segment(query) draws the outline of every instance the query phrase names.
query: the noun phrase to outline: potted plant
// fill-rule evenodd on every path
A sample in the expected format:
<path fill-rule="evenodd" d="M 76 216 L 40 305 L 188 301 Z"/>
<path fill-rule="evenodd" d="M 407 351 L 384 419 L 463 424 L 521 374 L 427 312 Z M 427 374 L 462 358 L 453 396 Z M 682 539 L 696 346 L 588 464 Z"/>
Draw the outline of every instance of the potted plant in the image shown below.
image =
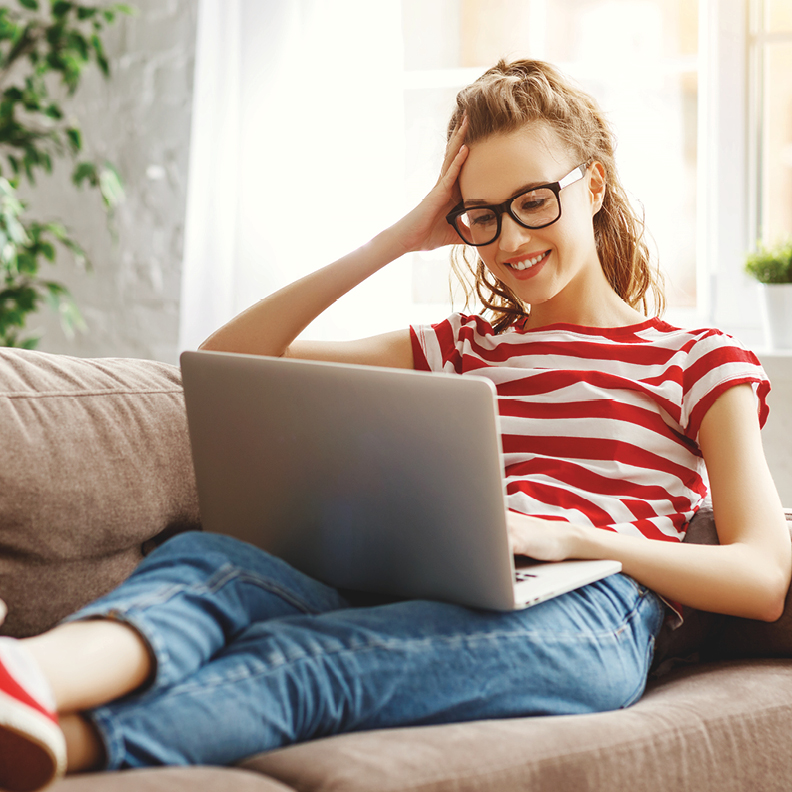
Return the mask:
<path fill-rule="evenodd" d="M 80 264 L 88 266 L 86 255 L 65 226 L 56 220 L 36 220 L 29 215 L 28 206 L 35 203 L 35 191 L 26 190 L 33 197 L 23 201 L 17 193 L 23 181 L 33 188 L 40 173 L 51 174 L 55 160 L 63 157 L 72 161 L 72 182 L 79 188 L 85 185 L 100 190 L 106 211 L 111 212 L 123 194 L 120 180 L 111 163 L 93 161 L 82 157 L 83 139 L 79 125 L 68 108 L 68 99 L 79 87 L 85 68 L 95 64 L 106 78 L 110 73 L 102 39 L 105 29 L 115 22 L 119 13 L 132 14 L 132 8 L 120 3 L 87 3 L 62 0 L 18 0 L 0 3 L 0 346 L 35 347 L 40 339 L 26 328 L 27 319 L 45 304 L 57 312 L 68 335 L 84 323 L 66 287 L 46 277 L 43 268 L 55 262 L 59 252 L 68 252 Z"/>
<path fill-rule="evenodd" d="M 771 348 L 792 350 L 792 239 L 770 247 L 760 246 L 758 250 L 748 255 L 745 266 L 746 272 L 755 278 L 759 284 L 766 337 Z"/>

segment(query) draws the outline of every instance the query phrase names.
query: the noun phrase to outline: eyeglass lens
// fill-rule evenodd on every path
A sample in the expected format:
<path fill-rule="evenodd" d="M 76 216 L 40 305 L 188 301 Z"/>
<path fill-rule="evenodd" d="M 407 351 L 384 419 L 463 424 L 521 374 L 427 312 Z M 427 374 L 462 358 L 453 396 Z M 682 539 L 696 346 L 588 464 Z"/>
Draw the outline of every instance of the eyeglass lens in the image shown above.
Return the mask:
<path fill-rule="evenodd" d="M 560 205 L 555 192 L 547 188 L 540 188 L 517 196 L 511 203 L 511 211 L 521 223 L 529 227 L 538 228 L 553 223 L 560 216 Z M 499 225 L 497 213 L 491 208 L 472 208 L 468 209 L 464 214 L 458 216 L 456 226 L 464 241 L 476 245 L 489 244 L 498 237 Z"/>

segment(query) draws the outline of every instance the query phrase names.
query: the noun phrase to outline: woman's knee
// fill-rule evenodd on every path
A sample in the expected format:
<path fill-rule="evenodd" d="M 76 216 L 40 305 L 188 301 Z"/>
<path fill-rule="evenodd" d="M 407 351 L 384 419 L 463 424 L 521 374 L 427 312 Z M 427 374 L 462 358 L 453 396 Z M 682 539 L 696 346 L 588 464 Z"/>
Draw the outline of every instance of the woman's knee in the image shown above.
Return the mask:
<path fill-rule="evenodd" d="M 174 558 L 184 561 L 191 559 L 205 559 L 210 556 L 225 559 L 232 563 L 237 563 L 239 559 L 249 557 L 251 552 L 259 553 L 263 552 L 234 538 L 220 534 L 192 530 L 179 533 L 170 538 L 152 552 L 147 558 L 155 561 L 166 558 Z"/>
<path fill-rule="evenodd" d="M 176 582 L 194 579 L 196 575 L 201 579 L 211 577 L 224 570 L 244 566 L 245 562 L 250 560 L 251 552 L 266 554 L 231 537 L 199 531 L 186 531 L 170 538 L 143 559 L 133 574 L 131 579 L 164 575 L 166 579 Z"/>

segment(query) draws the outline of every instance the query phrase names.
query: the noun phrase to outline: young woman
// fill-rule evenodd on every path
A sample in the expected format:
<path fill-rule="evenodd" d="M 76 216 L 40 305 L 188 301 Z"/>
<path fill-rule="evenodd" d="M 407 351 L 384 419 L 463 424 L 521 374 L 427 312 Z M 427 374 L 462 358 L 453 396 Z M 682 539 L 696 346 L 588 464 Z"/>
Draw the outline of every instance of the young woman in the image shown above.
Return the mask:
<path fill-rule="evenodd" d="M 366 608 L 258 550 L 224 537 L 189 533 L 166 542 L 119 588 L 44 635 L 21 641 L 0 638 L 0 788 L 21 790 L 45 783 L 64 770 L 192 763 L 231 763 L 256 752 L 341 731 L 528 715 L 589 712 L 627 706 L 642 695 L 657 633 L 676 604 L 763 620 L 779 618 L 790 579 L 791 550 L 782 510 L 763 455 L 760 437 L 768 382 L 755 357 L 717 329 L 680 330 L 642 312 L 656 287 L 637 221 L 617 180 L 611 135 L 594 102 L 542 62 L 498 64 L 459 95 L 439 181 L 417 208 L 362 248 L 254 305 L 206 340 L 206 349 L 486 375 L 499 387 L 513 552 L 540 559 L 609 558 L 621 560 L 624 572 L 518 613 L 485 612 L 439 602 L 405 601 Z M 307 324 L 342 295 L 407 252 L 460 243 L 465 242 L 477 289 L 490 318 L 455 314 L 441 322 L 341 344 L 296 340 Z M 709 490 L 713 500 L 721 546 L 682 545 L 686 525 Z"/>

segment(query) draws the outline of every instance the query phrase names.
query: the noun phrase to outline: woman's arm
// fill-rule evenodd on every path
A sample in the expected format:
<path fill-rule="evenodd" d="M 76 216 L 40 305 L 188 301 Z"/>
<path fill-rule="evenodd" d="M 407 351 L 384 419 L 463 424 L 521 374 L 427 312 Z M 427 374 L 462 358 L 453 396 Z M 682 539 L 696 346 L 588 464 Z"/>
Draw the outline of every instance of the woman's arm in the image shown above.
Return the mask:
<path fill-rule="evenodd" d="M 438 182 L 422 202 L 406 216 L 362 247 L 333 263 L 289 285 L 252 306 L 215 332 L 201 345 L 201 349 L 279 356 L 286 356 L 411 368 L 413 363 L 409 331 L 405 330 L 349 342 L 295 342 L 296 338 L 312 321 L 346 293 L 394 260 L 411 251 L 433 249 L 460 241 L 444 217 L 460 199 L 457 178 L 469 150 L 463 145 L 467 122 L 465 118 L 450 139 Z"/>
<path fill-rule="evenodd" d="M 622 562 L 623 571 L 661 595 L 698 609 L 773 622 L 782 614 L 792 568 L 792 543 L 775 486 L 765 460 L 753 394 L 749 385 L 738 385 L 721 394 L 703 418 L 698 441 L 708 470 L 715 519 L 721 545 L 711 546 L 653 541 L 583 526 L 567 525 L 510 512 L 510 532 L 515 552 L 547 560 L 567 558 L 611 558 Z"/>
<path fill-rule="evenodd" d="M 277 356 L 287 356 L 413 368 L 409 330 L 349 342 L 295 342 L 296 337 L 317 317 L 338 299 L 371 275 L 403 254 L 396 226 L 382 233 L 362 247 L 333 263 L 285 287 L 247 309 L 214 333 L 201 345 L 200 349 Z"/>

